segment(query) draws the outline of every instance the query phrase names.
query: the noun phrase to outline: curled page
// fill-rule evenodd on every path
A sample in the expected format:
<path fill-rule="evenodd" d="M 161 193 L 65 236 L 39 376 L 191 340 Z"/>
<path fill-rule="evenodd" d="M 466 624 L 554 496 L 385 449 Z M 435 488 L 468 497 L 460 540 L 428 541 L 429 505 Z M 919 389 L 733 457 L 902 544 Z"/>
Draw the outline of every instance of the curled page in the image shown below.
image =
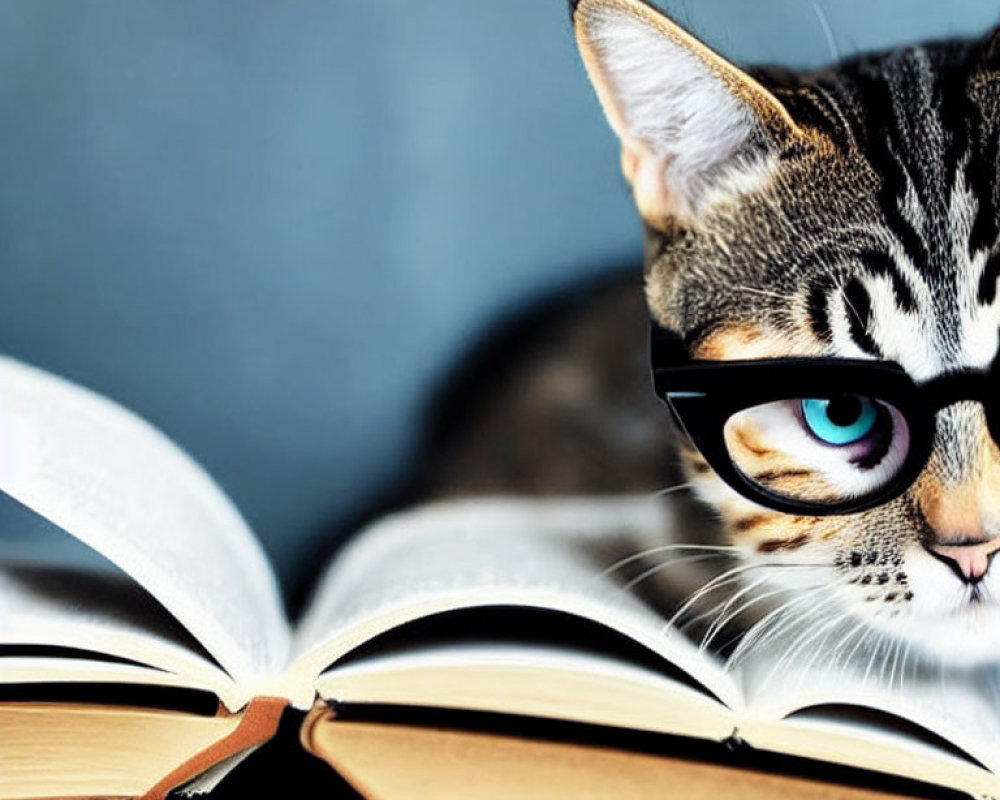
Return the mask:
<path fill-rule="evenodd" d="M 146 592 L 133 581 L 110 571 L 90 572 L 51 568 L 22 563 L 0 565 L 0 647 L 65 648 L 92 653 L 95 657 L 110 656 L 173 672 L 189 678 L 208 680 L 213 691 L 220 682 L 231 683 L 229 676 L 212 663 L 202 647 Z"/>
<path fill-rule="evenodd" d="M 669 510 L 648 496 L 625 496 L 613 498 L 479 499 L 442 502 L 384 518 L 371 526 L 345 549 L 318 584 L 316 595 L 297 632 L 295 669 L 308 681 L 365 641 L 407 622 L 458 609 L 507 605 L 556 611 L 596 622 L 634 640 L 694 679 L 732 709 L 742 706 L 735 681 L 715 658 L 670 629 L 656 611 L 608 575 L 606 553 L 616 550 L 634 552 L 639 542 L 663 544 L 675 526 Z"/>
<path fill-rule="evenodd" d="M 954 669 L 924 658 L 905 644 L 876 633 L 832 613 L 826 625 L 814 617 L 806 623 L 786 626 L 760 646 L 743 655 L 737 665 L 751 714 L 764 720 L 803 717 L 819 728 L 824 726 L 816 720 L 816 709 L 829 714 L 829 707 L 872 709 L 911 723 L 941 738 L 991 771 L 1000 769 L 997 753 L 1000 742 L 1000 675 L 994 665 Z"/>
<path fill-rule="evenodd" d="M 287 658 L 290 638 L 274 577 L 255 538 L 231 502 L 192 459 L 146 422 L 103 397 L 11 359 L 0 357 L 0 489 L 97 551 L 143 586 L 189 631 L 237 682 L 252 684 L 256 676 L 280 671 Z"/>

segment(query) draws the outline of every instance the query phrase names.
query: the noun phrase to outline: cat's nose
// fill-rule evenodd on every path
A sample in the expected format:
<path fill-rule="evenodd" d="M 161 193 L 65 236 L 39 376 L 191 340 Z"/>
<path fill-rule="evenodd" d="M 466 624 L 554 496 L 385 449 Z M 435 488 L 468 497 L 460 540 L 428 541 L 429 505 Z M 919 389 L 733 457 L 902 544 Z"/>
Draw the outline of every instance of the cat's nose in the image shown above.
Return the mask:
<path fill-rule="evenodd" d="M 927 545 L 927 549 L 937 558 L 945 562 L 965 583 L 974 584 L 980 582 L 989 568 L 991 559 L 996 552 L 1000 551 L 1000 537 L 987 540 L 959 541 L 947 543 L 935 543 Z"/>

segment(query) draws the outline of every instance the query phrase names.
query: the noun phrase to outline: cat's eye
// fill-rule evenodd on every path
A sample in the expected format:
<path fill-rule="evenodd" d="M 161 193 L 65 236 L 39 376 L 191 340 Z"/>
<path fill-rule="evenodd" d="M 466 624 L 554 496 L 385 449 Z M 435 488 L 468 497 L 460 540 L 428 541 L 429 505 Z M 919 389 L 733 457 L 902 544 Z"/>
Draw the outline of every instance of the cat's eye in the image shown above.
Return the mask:
<path fill-rule="evenodd" d="M 1000 395 L 1000 366 L 943 374 L 919 385 L 896 363 L 828 357 L 732 361 L 702 361 L 691 359 L 681 338 L 654 325 L 652 329 L 651 356 L 655 389 L 715 473 L 741 495 L 765 507 L 784 512 L 816 516 L 855 513 L 889 501 L 905 492 L 925 467 L 932 451 L 939 410 L 957 402 L 969 400 L 983 403 L 990 432 L 1000 444 L 1000 412 L 994 399 Z"/>
<path fill-rule="evenodd" d="M 909 444 L 908 426 L 902 414 L 888 404 L 864 395 L 840 394 L 829 397 L 769 401 L 736 411 L 727 418 L 723 427 L 723 438 L 728 457 L 745 480 L 763 491 L 792 501 L 827 505 L 842 503 L 877 492 L 894 479 L 905 462 Z"/>
<path fill-rule="evenodd" d="M 884 427 L 887 417 L 884 411 L 872 398 L 850 394 L 844 394 L 829 398 L 806 398 L 799 401 L 803 421 L 808 430 L 821 441 L 829 445 L 840 446 L 853 444 L 869 436 L 881 421 Z"/>

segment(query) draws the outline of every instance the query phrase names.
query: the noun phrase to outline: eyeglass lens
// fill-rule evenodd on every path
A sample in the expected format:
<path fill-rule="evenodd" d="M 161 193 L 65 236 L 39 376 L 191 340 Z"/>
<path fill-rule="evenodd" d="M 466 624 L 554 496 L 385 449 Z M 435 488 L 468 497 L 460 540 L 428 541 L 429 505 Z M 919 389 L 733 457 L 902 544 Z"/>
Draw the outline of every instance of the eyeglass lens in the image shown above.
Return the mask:
<path fill-rule="evenodd" d="M 864 498 L 879 492 L 897 476 L 905 463 L 910 441 L 909 427 L 903 415 L 895 408 L 875 398 L 847 394 L 833 397 L 794 399 L 772 401 L 736 412 L 726 420 L 722 434 L 730 460 L 749 482 L 775 495 L 795 501 L 825 505 Z"/>

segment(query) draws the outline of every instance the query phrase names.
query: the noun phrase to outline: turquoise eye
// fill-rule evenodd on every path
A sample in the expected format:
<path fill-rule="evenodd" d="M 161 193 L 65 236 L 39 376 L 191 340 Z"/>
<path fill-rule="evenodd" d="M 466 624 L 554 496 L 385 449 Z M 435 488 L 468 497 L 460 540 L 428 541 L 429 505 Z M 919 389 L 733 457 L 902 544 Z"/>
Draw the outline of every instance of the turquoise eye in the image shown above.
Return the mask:
<path fill-rule="evenodd" d="M 823 442 L 833 445 L 845 445 L 855 443 L 870 434 L 875 427 L 879 417 L 878 408 L 873 400 L 868 398 L 854 395 L 844 395 L 830 399 L 809 398 L 801 400 L 801 408 L 804 421 L 810 432 Z"/>

